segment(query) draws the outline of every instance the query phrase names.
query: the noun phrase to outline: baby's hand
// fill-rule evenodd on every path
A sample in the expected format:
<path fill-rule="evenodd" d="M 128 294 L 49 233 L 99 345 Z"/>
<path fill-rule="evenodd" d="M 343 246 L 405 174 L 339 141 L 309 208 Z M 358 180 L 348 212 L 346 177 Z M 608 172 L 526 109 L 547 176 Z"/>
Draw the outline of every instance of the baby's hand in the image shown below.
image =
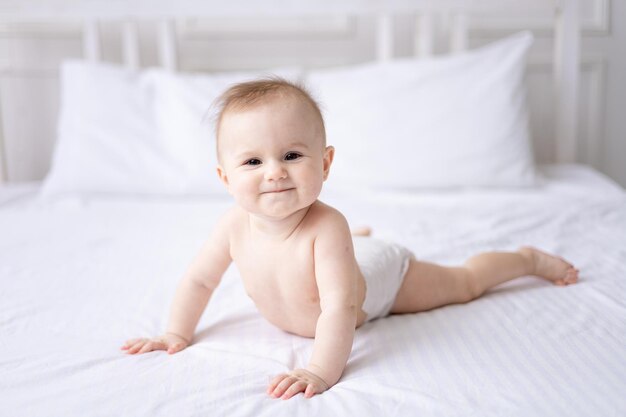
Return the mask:
<path fill-rule="evenodd" d="M 170 354 L 176 353 L 186 348 L 190 344 L 187 340 L 180 336 L 172 333 L 167 333 L 159 337 L 151 339 L 145 338 L 133 339 L 127 340 L 120 350 L 127 350 L 127 353 L 132 354 L 150 352 L 156 350 L 165 350 Z"/>
<path fill-rule="evenodd" d="M 306 369 L 297 369 L 285 374 L 279 375 L 273 379 L 268 388 L 267 393 L 274 398 L 288 399 L 300 392 L 304 392 L 305 398 L 310 398 L 314 395 L 326 391 L 329 387 L 324 380 Z"/>

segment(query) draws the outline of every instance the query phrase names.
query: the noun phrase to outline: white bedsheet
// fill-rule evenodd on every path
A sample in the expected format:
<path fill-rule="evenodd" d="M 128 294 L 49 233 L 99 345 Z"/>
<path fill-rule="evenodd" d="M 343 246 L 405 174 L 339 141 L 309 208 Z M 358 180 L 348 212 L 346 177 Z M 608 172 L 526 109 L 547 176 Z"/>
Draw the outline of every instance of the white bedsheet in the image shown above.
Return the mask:
<path fill-rule="evenodd" d="M 178 280 L 206 237 L 217 215 L 229 207 L 229 200 L 149 198 L 64 198 L 45 202 L 34 197 L 38 184 L 0 188 L 0 416 L 275 416 L 326 415 L 391 416 L 557 416 L 626 416 L 626 193 L 603 176 L 581 165 L 543 167 L 545 182 L 539 189 L 421 193 L 417 195 L 387 193 L 360 197 L 327 195 L 322 199 L 343 211 L 352 226 L 371 225 L 376 235 L 404 243 L 422 259 L 447 264 L 457 263 L 478 252 L 492 249 L 511 250 L 528 243 L 567 257 L 581 270 L 580 284 L 563 288 L 529 276 L 507 283 L 472 302 L 412 315 L 394 316 L 368 323 L 357 330 L 353 350 L 341 381 L 329 391 L 306 401 L 301 395 L 288 401 L 273 400 L 264 393 L 270 377 L 308 362 L 314 340 L 288 335 L 265 321 L 245 294 L 234 266 L 228 270 L 199 324 L 194 344 L 177 355 L 155 352 L 135 357 L 118 350 L 126 338 L 159 334 L 165 329 L 169 306 Z"/>

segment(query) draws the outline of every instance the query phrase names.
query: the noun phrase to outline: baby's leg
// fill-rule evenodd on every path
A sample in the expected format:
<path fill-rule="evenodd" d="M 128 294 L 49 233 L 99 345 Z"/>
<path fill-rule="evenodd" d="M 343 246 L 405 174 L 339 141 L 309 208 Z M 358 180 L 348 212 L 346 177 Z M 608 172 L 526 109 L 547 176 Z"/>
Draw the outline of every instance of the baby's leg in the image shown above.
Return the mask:
<path fill-rule="evenodd" d="M 579 272 L 570 264 L 561 258 L 550 255 L 531 247 L 524 247 L 516 252 L 491 252 L 480 254 L 469 259 L 460 267 L 445 267 L 412 259 L 390 313 L 410 313 L 428 310 L 449 304 L 468 302 L 482 295 L 486 290 L 504 282 L 526 275 L 534 275 L 549 280 L 558 285 L 567 285 L 577 282 Z"/>

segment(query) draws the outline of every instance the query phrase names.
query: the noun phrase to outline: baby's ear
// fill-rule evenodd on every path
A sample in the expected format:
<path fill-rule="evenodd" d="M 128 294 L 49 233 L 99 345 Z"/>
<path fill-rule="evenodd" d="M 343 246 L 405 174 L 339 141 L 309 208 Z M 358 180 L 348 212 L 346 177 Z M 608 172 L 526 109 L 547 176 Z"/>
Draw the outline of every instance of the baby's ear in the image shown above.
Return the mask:
<path fill-rule="evenodd" d="M 218 165 L 217 168 L 217 174 L 222 183 L 228 188 L 229 184 L 228 178 L 225 172 L 225 170 L 220 166 L 222 165 Z"/>
<path fill-rule="evenodd" d="M 333 161 L 334 157 L 335 148 L 332 146 L 327 146 L 325 150 L 324 158 L 323 162 L 324 180 L 326 180 L 329 174 L 330 167 Z"/>

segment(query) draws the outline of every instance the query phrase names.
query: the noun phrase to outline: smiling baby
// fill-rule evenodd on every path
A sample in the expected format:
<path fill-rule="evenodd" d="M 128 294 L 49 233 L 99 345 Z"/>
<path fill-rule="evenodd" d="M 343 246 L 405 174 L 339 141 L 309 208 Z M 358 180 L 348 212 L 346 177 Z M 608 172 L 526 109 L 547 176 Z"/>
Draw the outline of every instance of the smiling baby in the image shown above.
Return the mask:
<path fill-rule="evenodd" d="M 161 350 L 176 354 L 192 342 L 196 326 L 211 296 L 231 262 L 236 264 L 247 293 L 267 320 L 287 332 L 314 339 L 313 352 L 307 367 L 276 376 L 270 383 L 266 392 L 273 397 L 287 399 L 301 392 L 308 398 L 332 387 L 341 377 L 351 352 L 355 330 L 365 322 L 390 314 L 415 313 L 454 303 L 466 303 L 480 296 L 489 288 L 517 277 L 535 275 L 561 286 L 577 282 L 579 272 L 565 260 L 530 247 L 522 247 L 516 252 L 487 252 L 472 257 L 461 266 L 447 267 L 417 260 L 409 250 L 399 245 L 365 236 L 352 236 L 347 221 L 339 211 L 318 200 L 324 182 L 329 176 L 335 150 L 326 144 L 324 122 L 317 104 L 302 86 L 277 78 L 269 78 L 234 85 L 220 96 L 216 128 L 218 162 L 217 173 L 236 203 L 216 224 L 211 235 L 182 278 L 173 300 L 167 331 L 159 337 L 131 339 L 121 348 L 132 354 Z"/>

